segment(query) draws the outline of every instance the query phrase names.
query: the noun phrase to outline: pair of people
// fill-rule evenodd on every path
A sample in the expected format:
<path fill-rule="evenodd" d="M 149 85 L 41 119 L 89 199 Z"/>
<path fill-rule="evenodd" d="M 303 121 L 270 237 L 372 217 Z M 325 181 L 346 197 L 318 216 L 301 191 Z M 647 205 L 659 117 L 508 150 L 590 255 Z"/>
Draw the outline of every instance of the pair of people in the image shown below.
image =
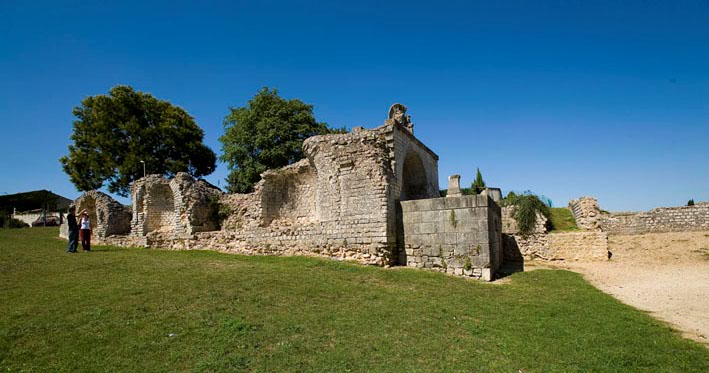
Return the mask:
<path fill-rule="evenodd" d="M 67 222 L 69 230 L 69 242 L 67 250 L 68 253 L 77 253 L 78 240 L 81 240 L 82 249 L 87 252 L 90 251 L 91 226 L 89 214 L 87 209 L 82 210 L 79 214 L 81 219 L 78 223 L 75 214 L 75 206 L 71 205 L 69 208 L 69 212 L 67 216 Z"/>

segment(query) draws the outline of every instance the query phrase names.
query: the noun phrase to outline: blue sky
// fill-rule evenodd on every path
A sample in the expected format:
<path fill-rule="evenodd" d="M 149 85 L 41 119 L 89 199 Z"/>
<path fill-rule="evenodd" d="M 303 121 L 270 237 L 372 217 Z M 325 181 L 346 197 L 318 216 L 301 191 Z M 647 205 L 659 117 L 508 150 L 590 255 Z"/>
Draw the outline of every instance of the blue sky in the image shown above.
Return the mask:
<path fill-rule="evenodd" d="M 185 108 L 205 131 L 205 143 L 221 155 L 222 122 L 230 106 L 243 106 L 262 86 L 277 88 L 283 97 L 300 99 L 315 106 L 316 118 L 336 127 L 376 127 L 382 123 L 392 102 L 407 104 L 418 137 L 440 156 L 439 173 L 442 189 L 451 173 L 462 174 L 462 183 L 469 186 L 479 166 L 488 185 L 516 191 L 530 190 L 551 197 L 555 206 L 565 206 L 571 198 L 592 194 L 606 210 L 638 210 L 685 204 L 688 199 L 709 200 L 709 0 L 690 1 L 591 1 L 315 2 L 243 1 L 141 2 L 33 1 L 3 1 L 0 5 L 0 155 L 0 195 L 46 188 L 71 199 L 80 196 L 63 172 L 57 158 L 68 153 L 73 118 L 70 110 L 88 96 L 107 93 L 111 87 L 123 83 Z M 228 169 L 221 163 L 207 180 L 223 187 Z"/>

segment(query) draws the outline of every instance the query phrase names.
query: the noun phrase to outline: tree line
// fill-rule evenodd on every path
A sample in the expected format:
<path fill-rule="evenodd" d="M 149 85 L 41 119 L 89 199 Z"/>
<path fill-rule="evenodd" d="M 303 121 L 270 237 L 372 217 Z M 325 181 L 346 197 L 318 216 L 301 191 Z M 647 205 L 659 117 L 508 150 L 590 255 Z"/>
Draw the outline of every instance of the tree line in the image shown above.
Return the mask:
<path fill-rule="evenodd" d="M 189 113 L 182 108 L 131 87 L 120 85 L 111 89 L 108 94 L 88 97 L 73 109 L 74 120 L 69 153 L 59 159 L 64 171 L 79 191 L 99 189 L 106 185 L 109 192 L 127 197 L 132 182 L 142 177 L 145 170 L 171 178 L 178 172 L 186 172 L 195 177 L 210 175 L 216 168 L 217 155 L 203 141 L 204 133 Z M 225 132 L 219 139 L 222 145 L 220 160 L 226 163 L 230 172 L 226 180 L 228 192 L 244 193 L 251 192 L 262 172 L 294 163 L 303 158 L 302 143 L 306 138 L 316 135 L 347 132 L 344 128 L 333 129 L 323 122 L 317 122 L 313 114 L 313 106 L 296 99 L 282 99 L 275 89 L 263 88 L 244 107 L 231 107 L 223 122 Z"/>

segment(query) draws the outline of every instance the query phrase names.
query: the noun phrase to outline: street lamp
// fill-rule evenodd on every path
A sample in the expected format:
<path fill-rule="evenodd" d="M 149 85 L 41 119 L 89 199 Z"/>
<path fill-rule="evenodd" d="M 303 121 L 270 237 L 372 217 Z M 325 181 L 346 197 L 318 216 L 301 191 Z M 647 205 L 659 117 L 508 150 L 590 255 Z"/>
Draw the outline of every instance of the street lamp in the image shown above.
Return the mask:
<path fill-rule="evenodd" d="M 146 175 L 146 170 L 145 161 L 142 160 L 139 162 L 143 164 L 143 169 L 144 173 L 143 177 L 147 176 Z"/>

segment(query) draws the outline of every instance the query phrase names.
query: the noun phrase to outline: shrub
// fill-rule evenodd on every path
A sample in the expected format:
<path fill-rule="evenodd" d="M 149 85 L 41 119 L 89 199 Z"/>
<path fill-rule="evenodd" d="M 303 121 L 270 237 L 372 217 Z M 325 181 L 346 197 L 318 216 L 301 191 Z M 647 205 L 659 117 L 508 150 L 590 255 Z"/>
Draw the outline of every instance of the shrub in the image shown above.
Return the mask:
<path fill-rule="evenodd" d="M 514 212 L 513 216 L 517 224 L 519 232 L 522 236 L 528 236 L 534 233 L 536 224 L 537 214 L 541 214 L 549 221 L 551 221 L 551 212 L 549 206 L 543 202 L 540 198 L 529 191 L 527 191 L 520 195 L 510 192 L 502 201 L 502 206 L 514 206 Z"/>
<path fill-rule="evenodd" d="M 694 206 L 695 204 L 694 200 L 692 199 L 690 199 L 687 204 L 687 206 Z"/>

